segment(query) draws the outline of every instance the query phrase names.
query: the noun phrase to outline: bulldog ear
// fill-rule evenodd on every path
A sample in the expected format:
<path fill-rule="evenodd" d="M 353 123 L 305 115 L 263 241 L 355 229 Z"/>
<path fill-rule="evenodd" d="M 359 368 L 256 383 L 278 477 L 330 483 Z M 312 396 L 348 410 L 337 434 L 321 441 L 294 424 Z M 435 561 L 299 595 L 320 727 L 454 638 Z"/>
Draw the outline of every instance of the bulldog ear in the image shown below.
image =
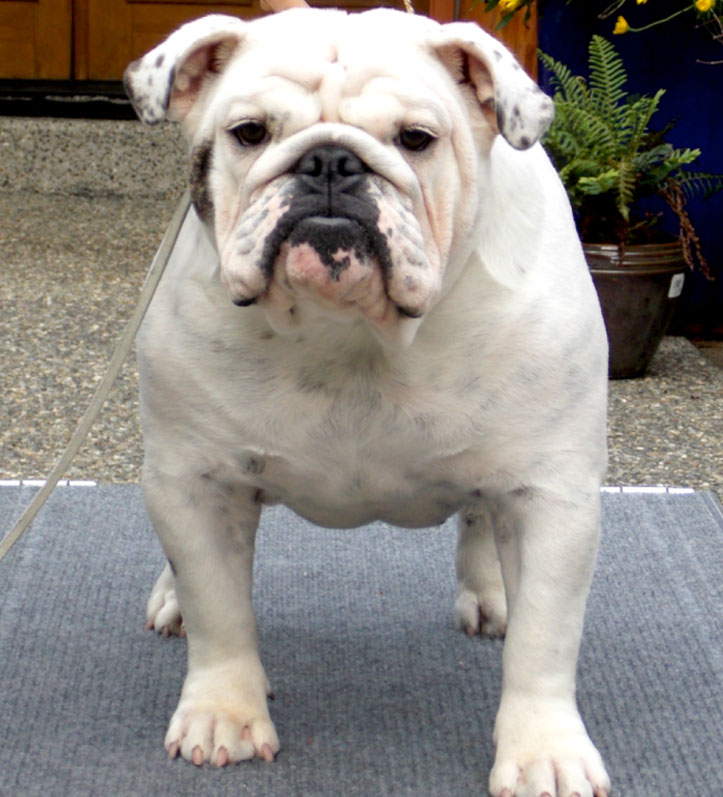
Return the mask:
<path fill-rule="evenodd" d="M 167 117 L 177 121 L 184 120 L 196 101 L 202 86 L 208 78 L 222 71 L 244 35 L 246 24 L 238 18 L 224 15 L 209 15 L 183 25 L 163 42 L 144 56 L 130 64 L 125 71 L 123 81 L 126 92 L 141 120 L 151 126 Z"/>
<path fill-rule="evenodd" d="M 453 71 L 460 84 L 472 83 L 484 114 L 494 130 L 499 133 L 516 149 L 528 149 L 542 136 L 554 118 L 554 104 L 525 72 L 510 51 L 496 39 L 474 23 L 457 22 L 441 26 L 441 33 L 434 46 L 443 62 Z"/>

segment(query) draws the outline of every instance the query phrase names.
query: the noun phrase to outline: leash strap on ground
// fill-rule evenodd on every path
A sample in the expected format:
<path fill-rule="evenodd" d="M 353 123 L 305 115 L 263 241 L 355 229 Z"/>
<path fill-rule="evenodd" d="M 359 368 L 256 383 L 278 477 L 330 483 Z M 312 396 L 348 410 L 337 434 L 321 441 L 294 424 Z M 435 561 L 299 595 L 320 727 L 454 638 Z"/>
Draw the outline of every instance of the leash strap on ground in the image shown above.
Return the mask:
<path fill-rule="evenodd" d="M 44 484 L 33 498 L 10 531 L 0 542 L 0 560 L 1 562 L 29 525 L 69 466 L 88 434 L 92 425 L 105 401 L 129 351 L 167 264 L 190 205 L 189 193 L 185 192 L 177 207 L 161 244 L 152 262 L 143 285 L 138 303 L 115 349 L 106 372 L 99 383 L 87 410 L 78 425 L 68 445 Z"/>

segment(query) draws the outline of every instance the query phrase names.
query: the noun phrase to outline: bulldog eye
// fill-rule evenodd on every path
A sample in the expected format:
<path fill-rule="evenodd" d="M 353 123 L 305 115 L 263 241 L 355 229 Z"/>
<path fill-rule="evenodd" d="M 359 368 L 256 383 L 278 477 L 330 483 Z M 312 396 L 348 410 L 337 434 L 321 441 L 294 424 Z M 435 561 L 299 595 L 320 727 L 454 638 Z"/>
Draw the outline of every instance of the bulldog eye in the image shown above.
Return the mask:
<path fill-rule="evenodd" d="M 230 129 L 230 132 L 242 146 L 256 146 L 261 144 L 268 138 L 268 132 L 266 127 L 263 123 L 254 121 L 246 121 Z"/>
<path fill-rule="evenodd" d="M 425 130 L 411 127 L 402 129 L 399 135 L 399 143 L 406 149 L 411 151 L 420 152 L 424 150 L 435 140 L 434 136 Z"/>

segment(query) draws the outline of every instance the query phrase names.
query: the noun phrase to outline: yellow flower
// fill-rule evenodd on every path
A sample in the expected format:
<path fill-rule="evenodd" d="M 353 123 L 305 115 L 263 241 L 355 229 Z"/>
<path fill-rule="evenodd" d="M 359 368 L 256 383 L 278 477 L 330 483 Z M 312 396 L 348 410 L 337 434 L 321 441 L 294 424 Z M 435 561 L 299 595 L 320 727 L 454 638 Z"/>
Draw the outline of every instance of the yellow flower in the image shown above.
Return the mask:
<path fill-rule="evenodd" d="M 636 2 L 638 5 L 647 3 L 648 0 L 636 0 Z"/>
<path fill-rule="evenodd" d="M 626 33 L 630 30 L 630 26 L 623 16 L 618 16 L 613 32 L 615 34 L 622 34 Z"/>
<path fill-rule="evenodd" d="M 522 0 L 500 0 L 499 5 L 499 9 L 503 14 L 512 12 L 516 10 L 521 3 Z"/>
<path fill-rule="evenodd" d="M 699 12 L 706 12 L 712 9 L 715 4 L 715 0 L 695 0 L 695 6 Z"/>

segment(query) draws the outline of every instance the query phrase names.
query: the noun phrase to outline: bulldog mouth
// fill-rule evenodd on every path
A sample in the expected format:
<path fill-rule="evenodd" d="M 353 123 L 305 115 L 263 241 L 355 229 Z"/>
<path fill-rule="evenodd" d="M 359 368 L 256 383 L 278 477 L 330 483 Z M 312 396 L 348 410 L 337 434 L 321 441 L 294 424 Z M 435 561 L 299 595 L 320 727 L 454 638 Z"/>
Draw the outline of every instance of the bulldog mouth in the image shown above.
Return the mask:
<path fill-rule="evenodd" d="M 338 283 L 343 271 L 349 267 L 352 253 L 360 262 L 369 259 L 373 253 L 371 242 L 361 225 L 356 220 L 340 217 L 313 216 L 304 219 L 295 226 L 288 239 L 288 243 L 292 247 L 306 243 L 316 252 L 323 265 L 328 269 L 331 280 Z"/>
<path fill-rule="evenodd" d="M 275 263 L 283 244 L 297 245 L 305 242 L 317 251 L 322 260 L 338 277 L 339 269 L 333 255 L 340 250 L 354 250 L 366 257 L 373 255 L 378 259 L 385 278 L 392 266 L 391 257 L 386 240 L 378 228 L 378 212 L 362 197 L 343 196 L 344 213 L 340 208 L 330 208 L 316 196 L 300 196 L 292 189 L 288 198 L 288 208 L 264 242 L 259 266 L 269 280 L 272 276 Z"/>

